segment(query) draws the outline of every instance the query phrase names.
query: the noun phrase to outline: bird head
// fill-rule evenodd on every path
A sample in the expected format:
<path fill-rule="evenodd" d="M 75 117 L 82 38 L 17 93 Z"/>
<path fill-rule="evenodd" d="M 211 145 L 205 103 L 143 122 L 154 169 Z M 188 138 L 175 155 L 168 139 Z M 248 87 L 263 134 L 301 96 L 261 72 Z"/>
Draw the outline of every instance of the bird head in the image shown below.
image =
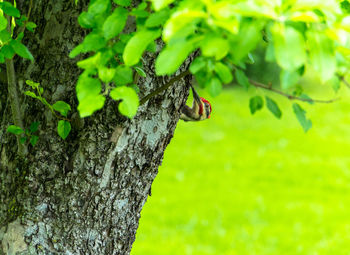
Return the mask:
<path fill-rule="evenodd" d="M 205 114 L 206 118 L 210 118 L 210 115 L 212 111 L 212 108 L 210 102 L 204 98 L 201 97 L 202 104 L 199 110 L 199 114 L 202 115 L 203 113 L 203 111 L 205 111 Z M 203 108 L 204 106 L 204 109 Z"/>

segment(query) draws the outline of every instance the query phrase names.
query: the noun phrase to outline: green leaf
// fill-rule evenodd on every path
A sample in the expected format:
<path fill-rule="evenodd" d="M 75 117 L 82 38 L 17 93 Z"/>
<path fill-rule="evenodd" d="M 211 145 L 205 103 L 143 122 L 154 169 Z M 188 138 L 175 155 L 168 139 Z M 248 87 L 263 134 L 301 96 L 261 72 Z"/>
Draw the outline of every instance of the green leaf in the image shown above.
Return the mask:
<path fill-rule="evenodd" d="M 26 20 L 27 22 L 28 18 L 26 16 L 22 15 L 21 16 L 19 19 L 16 19 L 16 25 L 21 26 L 23 26 Z"/>
<path fill-rule="evenodd" d="M 101 59 L 101 53 L 99 52 L 94 55 L 81 61 L 77 62 L 77 66 L 83 69 L 92 69 L 96 68 L 100 65 Z"/>
<path fill-rule="evenodd" d="M 158 11 L 163 8 L 175 1 L 176 0 L 151 0 L 151 1 L 153 5 L 155 10 Z"/>
<path fill-rule="evenodd" d="M 17 35 L 17 39 L 16 40 L 20 42 L 22 41 L 20 40 L 22 40 L 24 36 L 24 32 L 21 32 Z"/>
<path fill-rule="evenodd" d="M 14 57 L 15 53 L 14 49 L 10 46 L 11 45 L 6 44 L 2 47 L 1 48 L 1 53 L 3 53 L 5 57 L 5 58 L 10 59 L 12 59 Z"/>
<path fill-rule="evenodd" d="M 134 117 L 136 115 L 139 104 L 139 100 L 138 96 L 133 88 L 122 86 L 123 87 L 118 87 L 114 89 L 110 92 L 110 96 L 115 100 L 123 100 L 119 104 L 118 108 L 121 114 L 122 114 L 130 118 Z"/>
<path fill-rule="evenodd" d="M 67 117 L 68 111 L 72 110 L 71 109 L 70 105 L 63 101 L 58 101 L 56 102 L 52 105 L 53 109 L 59 112 L 62 116 Z"/>
<path fill-rule="evenodd" d="M 113 46 L 113 48 L 112 48 L 115 53 L 117 53 L 122 54 L 124 51 L 124 47 L 125 49 L 126 44 L 119 40 L 119 41 L 116 42 Z"/>
<path fill-rule="evenodd" d="M 25 91 L 24 94 L 33 98 L 38 99 L 39 98 L 34 92 L 30 91 Z"/>
<path fill-rule="evenodd" d="M 141 1 L 141 3 L 135 8 L 132 10 L 146 10 L 147 6 L 148 6 L 147 2 L 143 1 Z"/>
<path fill-rule="evenodd" d="M 17 17 L 15 18 L 20 18 L 20 11 L 16 8 L 10 3 L 6 1 L 4 2 L 0 2 L 0 9 L 2 9 L 4 13 L 10 16 Z"/>
<path fill-rule="evenodd" d="M 170 13 L 169 9 L 164 9 L 158 12 L 152 13 L 147 19 L 145 23 L 145 26 L 149 28 L 156 27 L 164 25 L 167 20 L 169 17 Z"/>
<path fill-rule="evenodd" d="M 348 14 L 350 13 L 350 5 L 349 1 L 345 0 L 341 2 L 341 7 L 343 11 L 344 12 Z"/>
<path fill-rule="evenodd" d="M 7 128 L 7 132 L 17 135 L 24 133 L 24 130 L 21 128 L 15 125 L 11 125 Z"/>
<path fill-rule="evenodd" d="M 8 25 L 7 19 L 2 15 L 0 15 L 0 30 L 3 30 L 7 28 L 7 23 Z"/>
<path fill-rule="evenodd" d="M 97 51 L 105 47 L 107 42 L 106 41 L 101 35 L 93 32 L 86 36 L 82 44 L 83 46 L 83 48 L 81 52 L 96 51 Z"/>
<path fill-rule="evenodd" d="M 71 130 L 71 125 L 68 121 L 62 120 L 61 119 L 58 123 L 57 130 L 58 134 L 62 139 L 66 139 L 69 134 Z"/>
<path fill-rule="evenodd" d="M 11 35 L 6 29 L 1 31 L 0 32 L 0 39 L 3 44 L 4 44 L 11 40 Z"/>
<path fill-rule="evenodd" d="M 145 10 L 141 10 L 133 9 L 130 13 L 130 15 L 137 17 L 136 18 L 147 18 L 149 16 L 149 12 Z M 142 19 L 142 25 L 144 22 L 144 20 Z M 137 22 L 141 20 L 137 19 L 136 19 Z"/>
<path fill-rule="evenodd" d="M 224 39 L 215 34 L 208 34 L 203 41 L 201 41 L 200 47 L 203 55 L 207 57 L 215 57 L 216 60 L 219 60 L 226 56 L 229 50 L 230 46 L 227 40 Z"/>
<path fill-rule="evenodd" d="M 30 144 L 34 147 L 36 145 L 39 138 L 38 136 L 34 135 L 32 135 L 30 139 Z"/>
<path fill-rule="evenodd" d="M 82 44 L 80 44 L 77 46 L 70 52 L 69 57 L 72 58 L 73 58 L 80 54 L 80 53 L 84 52 L 84 45 Z"/>
<path fill-rule="evenodd" d="M 303 129 L 305 133 L 312 127 L 312 123 L 311 120 L 306 118 L 306 113 L 304 109 L 298 104 L 294 103 L 293 106 L 293 110 L 299 122 L 303 128 Z"/>
<path fill-rule="evenodd" d="M 212 21 L 211 19 L 208 25 L 214 30 L 216 30 L 218 26 L 219 27 L 224 29 L 233 34 L 237 34 L 237 33 L 239 29 L 240 21 L 236 18 L 233 17 L 232 12 L 230 14 L 230 10 L 219 10 L 215 8 L 215 4 L 213 6 L 217 13 L 212 16 L 216 16 Z M 218 2 L 216 5 L 217 6 L 219 5 L 224 2 Z M 231 17 L 223 17 L 226 16 L 225 12 Z M 208 12 L 210 13 L 211 11 L 209 8 Z M 227 0 L 226 3 L 228 4 Z"/>
<path fill-rule="evenodd" d="M 93 13 L 86 12 L 82 12 L 79 16 L 78 19 L 78 23 L 79 23 L 81 27 L 89 29 L 89 28 L 93 28 L 95 25 L 95 15 L 91 14 Z"/>
<path fill-rule="evenodd" d="M 192 40 L 186 41 L 188 40 L 183 39 L 181 40 L 177 40 L 176 43 L 168 44 L 162 51 L 158 56 L 156 60 L 156 73 L 158 76 L 163 75 L 169 74 L 169 75 L 175 72 L 180 66 L 188 56 L 195 48 L 195 46 Z"/>
<path fill-rule="evenodd" d="M 264 104 L 264 102 L 261 96 L 257 96 L 250 98 L 250 100 L 249 105 L 251 114 L 253 114 L 257 111 L 262 109 Z"/>
<path fill-rule="evenodd" d="M 99 68 L 103 66 L 110 66 L 110 61 L 114 62 L 115 65 L 116 63 L 115 64 L 116 59 L 116 55 L 111 48 L 107 47 L 109 48 L 103 49 L 102 50 L 98 52 L 101 53 L 101 57 L 100 64 L 98 67 Z"/>
<path fill-rule="evenodd" d="M 340 88 L 341 84 L 340 80 L 338 76 L 334 76 L 328 81 L 330 82 L 332 87 L 335 92 L 338 92 Z"/>
<path fill-rule="evenodd" d="M 296 71 L 281 70 L 280 75 L 280 80 L 282 89 L 286 90 L 297 84 L 299 82 L 300 76 L 298 72 Z"/>
<path fill-rule="evenodd" d="M 35 82 L 31 80 L 26 80 L 26 84 L 32 87 L 32 89 L 35 89 L 39 87 L 40 85 L 40 83 Z"/>
<path fill-rule="evenodd" d="M 22 40 L 24 36 L 24 32 L 20 32 L 18 35 L 16 41 L 17 39 L 20 43 L 21 41 Z"/>
<path fill-rule="evenodd" d="M 30 133 L 33 133 L 37 131 L 40 124 L 40 122 L 36 121 L 38 122 L 32 122 L 29 128 Z"/>
<path fill-rule="evenodd" d="M 10 43 L 11 46 L 15 52 L 15 53 L 24 58 L 28 59 L 32 61 L 34 61 L 34 58 L 30 52 L 27 47 L 20 42 L 16 40 L 12 40 Z"/>
<path fill-rule="evenodd" d="M 272 42 L 269 42 L 267 45 L 265 57 L 265 60 L 268 62 L 273 62 L 277 61 L 275 59 L 274 47 Z"/>
<path fill-rule="evenodd" d="M 314 105 L 314 103 L 313 99 L 306 94 L 302 94 L 298 97 L 309 100 L 311 100 L 306 102 L 312 105 L 313 103 Z"/>
<path fill-rule="evenodd" d="M 297 69 L 306 63 L 306 48 L 304 39 L 302 34 L 297 30 L 290 26 L 285 26 L 281 23 L 277 23 L 272 27 L 272 31 L 274 46 L 274 51 L 277 63 L 284 69 L 292 71 Z"/>
<path fill-rule="evenodd" d="M 282 113 L 280 109 L 276 103 L 275 101 L 270 98 L 266 96 L 266 105 L 267 107 L 270 111 L 276 118 L 280 119 L 282 115 Z"/>
<path fill-rule="evenodd" d="M 196 25 L 201 19 L 206 18 L 207 18 L 207 14 L 203 11 L 200 11 L 187 9 L 185 10 L 181 10 L 172 14 L 171 18 L 168 20 L 164 26 L 162 39 L 166 42 L 168 42 L 173 38 L 180 33 L 182 38 L 186 36 L 185 28 L 190 28 Z"/>
<path fill-rule="evenodd" d="M 204 57 L 197 57 L 191 64 L 189 69 L 192 74 L 195 74 L 206 66 L 206 62 Z"/>
<path fill-rule="evenodd" d="M 247 54 L 255 48 L 261 37 L 261 28 L 263 24 L 262 23 L 254 22 L 242 22 L 241 25 L 239 32 L 237 35 L 233 35 L 230 39 L 230 52 L 233 58 L 233 59 L 236 63 L 240 61 L 247 56 Z"/>
<path fill-rule="evenodd" d="M 127 7 L 130 6 L 131 2 L 131 0 L 113 0 L 115 3 L 121 6 Z"/>
<path fill-rule="evenodd" d="M 208 90 L 210 95 L 214 97 L 219 95 L 221 93 L 222 89 L 222 85 L 221 81 L 217 78 L 215 77 L 211 79 L 208 85 Z"/>
<path fill-rule="evenodd" d="M 310 58 L 311 64 L 314 70 L 318 73 L 320 77 L 322 82 L 325 82 L 332 78 L 335 72 L 336 68 L 336 59 L 333 47 L 333 42 L 324 34 L 320 32 L 316 31 L 307 31 L 306 35 L 308 40 L 307 42 L 309 47 L 310 53 Z"/>
<path fill-rule="evenodd" d="M 140 75 L 140 76 L 145 78 L 147 76 L 145 72 L 142 68 L 138 67 L 135 67 L 136 72 Z"/>
<path fill-rule="evenodd" d="M 79 102 L 78 109 L 79 113 L 81 117 L 86 117 L 92 115 L 96 111 L 102 108 L 104 104 L 105 100 L 104 96 L 100 94 L 102 88 L 99 80 L 89 77 L 87 72 L 85 72 L 79 77 L 76 89 L 77 97 Z"/>
<path fill-rule="evenodd" d="M 26 25 L 27 30 L 32 31 L 30 32 L 34 32 L 34 31 L 37 26 L 36 24 L 32 22 L 28 22 Z"/>
<path fill-rule="evenodd" d="M 130 39 L 125 47 L 123 55 L 123 59 L 126 65 L 130 66 L 134 65 L 138 63 L 143 53 L 149 44 L 160 36 L 161 33 L 160 30 L 148 30 L 144 29 L 146 30 L 141 30 L 136 32 L 132 38 Z"/>
<path fill-rule="evenodd" d="M 101 80 L 106 83 L 108 83 L 112 81 L 115 75 L 116 71 L 116 69 L 112 68 L 102 67 L 98 69 L 98 75 Z"/>
<path fill-rule="evenodd" d="M 127 66 L 124 66 L 120 65 L 116 68 L 115 77 L 114 75 L 114 80 L 117 85 L 124 85 L 133 82 L 133 72 L 131 68 Z"/>
<path fill-rule="evenodd" d="M 220 62 L 216 62 L 215 65 L 214 71 L 215 69 L 215 71 L 218 75 L 221 80 L 224 84 L 230 83 L 233 79 L 233 76 L 230 69 L 227 66 Z"/>
<path fill-rule="evenodd" d="M 207 85 L 210 80 L 212 76 L 213 75 L 205 70 L 201 70 L 201 71 L 196 72 L 194 75 L 196 82 L 203 88 Z"/>
<path fill-rule="evenodd" d="M 121 7 L 117 7 L 114 11 L 105 21 L 102 28 L 104 36 L 107 40 L 108 40 L 118 35 L 124 28 L 128 15 L 128 11 Z"/>
<path fill-rule="evenodd" d="M 123 33 L 121 35 L 120 33 L 119 39 L 120 37 L 120 41 L 126 44 L 132 37 L 134 34 L 134 33 L 127 34 Z"/>
<path fill-rule="evenodd" d="M 242 86 L 243 88 L 248 89 L 250 87 L 250 83 L 248 78 L 242 70 L 238 69 L 236 69 L 235 74 L 236 79 L 238 84 Z"/>
<path fill-rule="evenodd" d="M 89 4 L 88 12 L 94 15 L 105 14 L 103 13 L 107 12 L 110 6 L 110 0 L 94 0 L 96 1 L 91 1 L 90 6 Z"/>

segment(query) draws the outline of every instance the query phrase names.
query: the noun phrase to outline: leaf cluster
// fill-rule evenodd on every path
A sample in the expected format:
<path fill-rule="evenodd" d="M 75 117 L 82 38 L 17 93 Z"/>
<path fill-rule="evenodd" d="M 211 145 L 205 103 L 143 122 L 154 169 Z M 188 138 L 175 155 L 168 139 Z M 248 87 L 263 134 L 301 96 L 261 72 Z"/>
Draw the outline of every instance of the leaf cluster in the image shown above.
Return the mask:
<path fill-rule="evenodd" d="M 38 128 L 40 124 L 40 122 L 32 122 L 28 129 L 23 130 L 22 128 L 15 125 L 12 125 L 8 126 L 7 131 L 7 132 L 20 136 L 20 143 L 23 144 L 30 143 L 33 147 L 37 144 L 39 137 L 40 136 L 33 134 L 36 133 L 38 130 Z"/>
<path fill-rule="evenodd" d="M 16 54 L 23 58 L 33 61 L 34 58 L 26 46 L 21 42 L 24 35 L 23 29 L 27 29 L 29 31 L 34 32 L 36 25 L 35 23 L 28 21 L 28 17 L 21 15 L 20 11 L 9 2 L 5 1 L 0 3 L 0 63 L 4 63 L 6 59 L 12 59 Z M 18 27 L 17 34 L 14 28 Z"/>
<path fill-rule="evenodd" d="M 135 71 L 139 76 L 146 76 L 140 61 L 142 54 L 152 42 L 155 48 L 154 40 L 160 36 L 160 30 L 145 30 L 129 33 L 122 33 L 126 24 L 128 17 L 133 16 L 137 19 L 143 19 L 149 14 L 146 10 L 147 4 L 143 3 L 134 8 L 130 7 L 131 1 L 125 0 L 113 0 L 118 6 L 113 9 L 111 1 L 107 0 L 96 0 L 91 1 L 87 11 L 80 14 L 78 21 L 83 28 L 92 30 L 85 38 L 83 42 L 73 49 L 70 54 L 70 58 L 82 53 L 92 52 L 89 57 L 76 64 L 85 71 L 79 77 L 76 89 L 77 97 L 79 101 L 78 110 L 81 117 L 89 116 L 103 107 L 107 95 L 119 102 L 119 110 L 121 114 L 131 118 L 136 114 L 139 102 L 134 76 Z"/>
<path fill-rule="evenodd" d="M 120 112 L 129 118 L 136 114 L 138 105 L 137 92 L 134 77 L 135 73 L 145 76 L 142 66 L 142 56 L 145 51 L 159 51 L 155 66 L 156 75 L 173 75 L 191 52 L 199 50 L 200 54 L 189 67 L 199 85 L 207 89 L 212 96 L 218 95 L 225 84 L 235 82 L 247 89 L 253 85 L 245 73 L 247 65 L 254 64 L 253 52 L 260 45 L 264 45 L 266 61 L 277 63 L 280 68 L 280 91 L 290 91 L 294 96 L 289 98 L 308 97 L 304 94 L 300 81 L 308 69 L 317 73 L 320 83 L 329 84 L 338 91 L 340 84 L 340 77 L 346 78 L 349 67 L 350 45 L 350 20 L 348 15 L 350 7 L 349 1 L 329 0 L 302 1 L 296 0 L 257 0 L 245 1 L 219 0 L 215 1 L 207 0 L 160 0 L 142 1 L 138 6 L 131 6 L 130 0 L 91 0 L 88 10 L 79 16 L 79 22 L 82 27 L 91 30 L 82 43 L 72 50 L 70 57 L 83 53 L 91 52 L 89 57 L 77 63 L 84 71 L 77 84 L 77 94 L 79 101 L 78 109 L 82 117 L 88 116 L 103 106 L 107 95 L 123 102 L 119 107 Z M 305 131 L 309 129 L 311 122 L 305 119 L 305 112 L 300 105 L 293 104 L 292 109 Z M 265 96 L 266 106 L 279 119 L 282 114 L 276 102 Z M 262 108 L 264 104 L 261 96 L 252 97 L 249 105 L 252 113 Z M 135 21 L 136 30 L 130 32 L 124 27 L 131 20 Z M 165 44 L 164 48 L 158 50 L 154 41 L 161 37 Z"/>
<path fill-rule="evenodd" d="M 61 120 L 58 121 L 57 130 L 58 134 L 62 139 L 66 139 L 69 134 L 71 130 L 71 125 L 68 119 L 67 118 L 68 113 L 71 109 L 70 105 L 67 103 L 63 101 L 58 101 L 51 105 L 42 95 L 44 93 L 44 89 L 39 85 L 41 84 L 27 79 L 26 84 L 30 86 L 32 90 L 28 90 L 23 93 L 28 96 L 29 96 L 38 100 L 47 107 L 48 107 L 53 114 L 55 116 L 59 119 Z M 56 114 L 57 111 L 60 115 Z"/>

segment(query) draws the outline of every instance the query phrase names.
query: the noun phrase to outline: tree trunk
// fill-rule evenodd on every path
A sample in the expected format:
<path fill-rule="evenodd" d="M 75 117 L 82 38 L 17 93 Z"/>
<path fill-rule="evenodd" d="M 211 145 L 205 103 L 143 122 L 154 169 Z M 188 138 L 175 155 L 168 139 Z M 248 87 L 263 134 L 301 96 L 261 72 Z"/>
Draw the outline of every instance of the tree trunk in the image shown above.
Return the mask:
<path fill-rule="evenodd" d="M 28 153 L 25 159 L 18 157 L 16 136 L 5 132 L 7 126 L 13 124 L 7 90 L 7 84 L 0 85 L 0 136 L 1 140 L 0 149 L 1 156 L 0 165 L 0 254 L 129 254 L 134 241 L 141 210 L 151 190 L 151 186 L 162 160 L 164 151 L 171 139 L 179 117 L 179 110 L 188 94 L 188 88 L 183 80 L 175 84 L 162 94 L 153 98 L 139 108 L 136 118 L 129 120 L 119 115 L 116 101 L 107 100 L 104 108 L 88 118 L 80 119 L 76 111 L 75 83 L 81 71 L 75 65 L 76 60 L 69 59 L 68 55 L 74 46 L 81 42 L 85 32 L 80 29 L 77 23 L 77 17 L 87 4 L 87 0 L 79 0 L 77 7 L 72 0 L 35 0 L 30 17 L 38 26 L 35 33 L 26 32 L 24 42 L 28 46 L 35 58 L 34 64 L 15 56 L 15 67 L 24 126 L 28 127 L 33 121 L 40 121 L 38 144 L 34 147 L 28 146 Z M 56 133 L 57 120 L 46 107 L 37 100 L 23 95 L 24 91 L 30 89 L 25 84 L 26 78 L 41 83 L 45 90 L 44 95 L 48 102 L 53 103 L 58 100 L 67 101 L 72 107 L 73 113 L 68 117 L 72 119 L 72 131 L 66 140 L 62 140 Z M 141 97 L 163 84 L 167 79 L 154 77 L 153 55 L 148 54 L 144 57 L 148 63 L 145 67 L 148 74 L 147 78 L 140 79 L 139 84 Z M 27 13 L 29 0 L 17 0 L 17 4 L 22 13 Z M 181 69 L 187 68 L 187 63 Z"/>

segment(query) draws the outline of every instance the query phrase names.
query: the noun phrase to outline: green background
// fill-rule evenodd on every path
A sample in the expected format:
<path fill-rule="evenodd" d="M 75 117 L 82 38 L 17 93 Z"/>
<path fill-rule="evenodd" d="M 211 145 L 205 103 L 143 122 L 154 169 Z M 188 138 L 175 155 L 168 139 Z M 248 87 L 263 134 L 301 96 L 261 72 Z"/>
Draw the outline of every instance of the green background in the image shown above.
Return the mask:
<path fill-rule="evenodd" d="M 350 254 L 350 102 L 350 95 L 346 87 L 341 90 L 341 100 L 331 104 L 301 104 L 307 111 L 307 116 L 313 120 L 313 128 L 305 135 L 293 112 L 291 106 L 293 102 L 269 92 L 252 89 L 248 93 L 240 89 L 231 87 L 214 99 L 209 97 L 213 107 L 213 112 L 210 120 L 194 123 L 179 122 L 173 139 L 165 152 L 163 164 L 153 184 L 152 192 L 141 214 L 140 226 L 132 250 L 131 255 L 212 254 L 262 255 L 267 254 Z M 251 117 L 248 105 L 250 96 L 266 94 L 275 99 L 283 111 L 282 121 L 277 119 L 265 108 Z M 323 99 L 334 97 L 334 92 L 326 89 L 325 85 L 319 85 L 319 95 L 314 96 Z"/>

